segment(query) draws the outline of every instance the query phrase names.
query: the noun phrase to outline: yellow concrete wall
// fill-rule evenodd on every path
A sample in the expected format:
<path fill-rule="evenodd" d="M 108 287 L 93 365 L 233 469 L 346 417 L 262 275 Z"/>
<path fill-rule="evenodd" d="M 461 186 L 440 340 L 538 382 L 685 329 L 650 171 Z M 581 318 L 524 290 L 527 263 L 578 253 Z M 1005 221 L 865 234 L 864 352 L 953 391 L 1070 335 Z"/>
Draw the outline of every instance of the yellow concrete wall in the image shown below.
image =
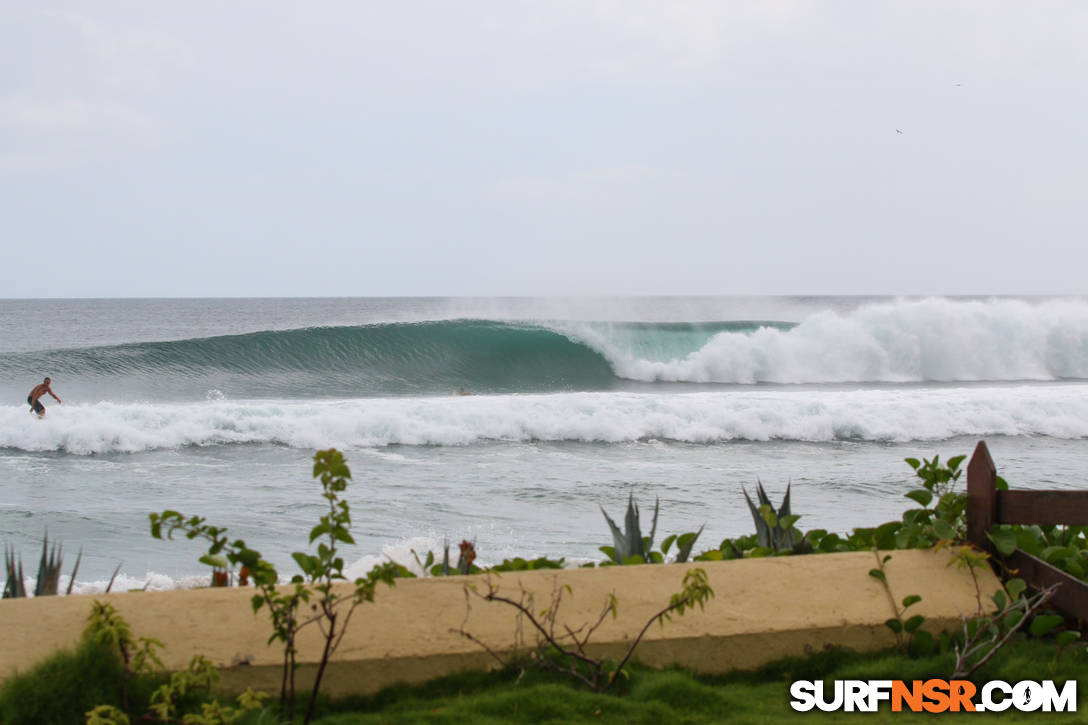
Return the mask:
<path fill-rule="evenodd" d="M 661 566 L 653 565 L 509 573 L 491 576 L 503 593 L 516 598 L 522 589 L 534 593 L 537 610 L 544 608 L 554 586 L 570 586 L 574 594 L 563 594 L 560 621 L 574 628 L 597 620 L 610 592 L 619 599 L 618 619 L 607 618 L 593 638 L 597 653 L 619 658 L 647 619 L 667 605 L 689 567 L 702 566 L 716 595 L 705 608 L 650 628 L 635 657 L 650 665 L 680 664 L 707 673 L 754 667 L 776 658 L 837 645 L 868 651 L 887 646 L 894 640 L 882 623 L 893 614 L 886 590 L 867 573 L 876 563 L 872 553 L 862 552 Z M 154 636 L 167 645 L 162 659 L 169 669 L 183 668 L 194 654 L 203 654 L 222 669 L 224 687 L 240 689 L 250 685 L 277 693 L 283 650 L 265 644 L 271 632 L 266 613 L 254 615 L 249 604 L 253 589 L 204 589 L 0 601 L 0 680 L 32 666 L 54 650 L 77 645 L 93 599 L 109 600 L 129 623 L 135 636 Z M 512 648 L 518 623 L 512 607 L 473 598 L 466 609 L 465 584 L 486 588 L 484 576 L 399 580 L 394 588 L 379 587 L 376 602 L 359 606 L 322 685 L 329 694 L 368 693 L 398 682 L 414 683 L 458 671 L 490 667 L 495 661 L 478 646 L 456 632 L 461 626 L 499 652 Z M 958 627 L 961 615 L 971 615 L 978 607 L 971 574 L 948 564 L 949 554 L 929 551 L 895 551 L 886 568 L 896 601 L 914 593 L 924 599 L 910 611 L 927 616 L 927 630 Z M 314 626 L 300 636 L 299 688 L 311 683 L 322 645 Z M 984 598 L 1000 585 L 988 571 L 979 575 Z"/>

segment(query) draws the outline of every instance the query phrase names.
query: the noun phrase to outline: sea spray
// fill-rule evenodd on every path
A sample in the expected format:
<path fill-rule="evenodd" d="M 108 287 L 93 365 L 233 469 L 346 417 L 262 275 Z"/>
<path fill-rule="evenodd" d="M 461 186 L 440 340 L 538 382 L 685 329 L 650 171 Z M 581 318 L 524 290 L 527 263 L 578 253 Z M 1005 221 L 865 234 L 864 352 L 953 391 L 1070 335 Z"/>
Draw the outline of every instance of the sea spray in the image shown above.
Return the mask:
<path fill-rule="evenodd" d="M 763 324 L 749 330 L 719 332 L 698 349 L 669 360 L 655 360 L 632 355 L 586 325 L 576 326 L 587 343 L 604 354 L 620 377 L 644 381 L 753 384 L 760 383 L 927 382 L 1045 380 L 1088 377 L 1088 305 L 1081 301 L 1052 301 L 1036 304 L 1015 300 L 963 301 L 931 299 L 868 305 L 847 313 L 817 311 L 794 326 Z"/>

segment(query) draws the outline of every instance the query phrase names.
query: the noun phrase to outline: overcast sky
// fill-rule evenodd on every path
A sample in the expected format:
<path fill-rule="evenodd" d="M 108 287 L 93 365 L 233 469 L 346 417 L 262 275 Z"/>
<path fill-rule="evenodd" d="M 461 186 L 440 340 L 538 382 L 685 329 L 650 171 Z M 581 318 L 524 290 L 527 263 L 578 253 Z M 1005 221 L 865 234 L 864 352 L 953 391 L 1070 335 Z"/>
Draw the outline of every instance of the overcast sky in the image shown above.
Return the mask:
<path fill-rule="evenodd" d="M 0 0 L 0 297 L 681 294 L 1076 294 L 1088 291 L 1088 4 L 1084 2 L 869 2 L 618 0 L 415 2 L 20 2 Z"/>

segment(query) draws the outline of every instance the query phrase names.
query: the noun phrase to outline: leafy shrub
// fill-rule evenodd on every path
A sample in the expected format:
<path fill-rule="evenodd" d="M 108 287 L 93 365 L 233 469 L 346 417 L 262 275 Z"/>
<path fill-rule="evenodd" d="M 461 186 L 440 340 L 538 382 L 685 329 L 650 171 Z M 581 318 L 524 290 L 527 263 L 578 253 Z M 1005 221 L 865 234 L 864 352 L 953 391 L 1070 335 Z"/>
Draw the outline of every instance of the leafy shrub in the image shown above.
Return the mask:
<path fill-rule="evenodd" d="M 0 691 L 0 723 L 7 725 L 38 723 L 45 725 L 82 725 L 85 721 L 84 713 L 105 702 L 120 707 L 124 698 L 125 674 L 123 663 L 107 643 L 99 641 L 84 641 L 75 650 L 60 651 L 26 672 L 8 677 Z M 142 693 L 145 703 L 149 695 L 150 687 L 145 686 Z"/>
<path fill-rule="evenodd" d="M 169 538 L 179 530 L 189 539 L 203 539 L 210 542 L 207 552 L 199 560 L 229 574 L 232 567 L 239 567 L 252 578 L 259 591 L 251 599 L 253 610 L 268 609 L 273 629 L 269 644 L 279 640 L 283 645 L 283 664 L 279 702 L 282 716 L 293 719 L 295 711 L 296 636 L 303 627 L 316 625 L 325 641 L 304 719 L 311 720 L 322 680 L 329 660 L 339 644 L 356 608 L 363 603 L 373 601 L 379 581 L 391 586 L 403 567 L 390 563 L 375 566 L 367 576 L 354 579 L 355 590 L 349 595 L 339 594 L 334 584 L 347 580 L 343 573 L 344 560 L 339 554 L 339 544 L 352 544 L 350 506 L 341 495 L 346 489 L 351 473 L 342 453 L 332 448 L 314 454 L 313 477 L 319 480 L 328 509 L 309 533 L 309 545 L 318 542 L 316 555 L 305 552 L 294 552 L 292 556 L 302 573 L 292 577 L 290 589 L 280 590 L 278 570 L 242 540 L 229 541 L 225 528 L 208 525 L 201 516 L 186 517 L 173 509 L 150 514 L 151 535 L 156 539 Z"/>

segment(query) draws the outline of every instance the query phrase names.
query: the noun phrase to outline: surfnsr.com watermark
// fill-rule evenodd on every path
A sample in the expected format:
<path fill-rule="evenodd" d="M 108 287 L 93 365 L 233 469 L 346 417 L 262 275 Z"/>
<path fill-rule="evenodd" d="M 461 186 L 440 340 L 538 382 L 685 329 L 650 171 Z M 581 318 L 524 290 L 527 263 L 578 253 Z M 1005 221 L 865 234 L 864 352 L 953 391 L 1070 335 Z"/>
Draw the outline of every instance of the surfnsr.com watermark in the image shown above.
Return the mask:
<path fill-rule="evenodd" d="M 884 702 L 889 704 L 892 712 L 998 712 L 1012 708 L 1024 712 L 1075 712 L 1077 703 L 1077 681 L 1069 680 L 1060 685 L 1051 680 L 1035 681 L 1028 680 L 1012 683 L 996 680 L 977 686 L 970 681 L 931 679 L 910 681 L 896 680 L 836 680 L 827 687 L 823 681 L 800 680 L 793 682 L 790 689 L 791 707 L 796 711 L 806 712 L 815 709 L 823 711 L 876 712 Z"/>

